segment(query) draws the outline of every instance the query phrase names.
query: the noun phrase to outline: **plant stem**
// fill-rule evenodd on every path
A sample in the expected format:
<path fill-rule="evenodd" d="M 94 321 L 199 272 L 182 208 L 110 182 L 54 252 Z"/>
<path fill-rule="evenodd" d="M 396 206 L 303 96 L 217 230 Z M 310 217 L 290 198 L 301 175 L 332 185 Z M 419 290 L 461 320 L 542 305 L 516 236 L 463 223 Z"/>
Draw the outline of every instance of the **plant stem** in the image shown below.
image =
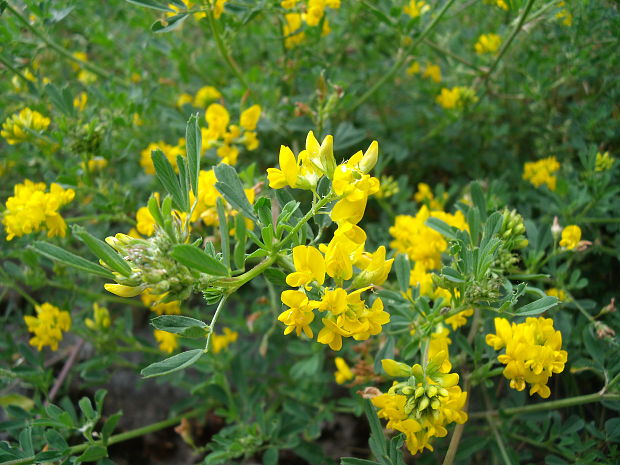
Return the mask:
<path fill-rule="evenodd" d="M 280 251 L 297 233 L 308 221 L 318 213 L 320 209 L 329 203 L 330 201 L 335 200 L 335 197 L 331 195 L 327 195 L 314 205 L 311 209 L 293 228 L 280 242 L 276 244 L 275 249 L 276 251 Z"/>
<path fill-rule="evenodd" d="M 449 57 L 459 62 L 476 71 L 481 74 L 488 72 L 486 70 L 479 67 L 473 63 L 452 52 L 449 50 L 444 48 L 433 42 L 428 39 L 424 39 L 424 43 L 437 52 L 444 55 Z"/>
<path fill-rule="evenodd" d="M 364 103 L 381 87 L 396 74 L 405 63 L 408 57 L 423 40 L 427 37 L 454 2 L 454 0 L 447 0 L 447 1 L 428 26 L 412 43 L 406 51 L 400 49 L 397 55 L 397 59 L 390 69 L 367 91 L 357 100 L 353 103 L 348 111 L 352 111 Z"/>
<path fill-rule="evenodd" d="M 226 46 L 223 41 L 213 14 L 213 10 L 208 9 L 207 13 L 209 21 L 209 25 L 217 46 L 219 53 L 235 75 L 243 85 L 247 91 L 251 92 L 251 90 L 239 67 L 226 48 Z"/>
<path fill-rule="evenodd" d="M 485 417 L 489 415 L 493 416 L 504 415 L 508 416 L 517 414 L 537 412 L 542 411 L 569 407 L 606 400 L 613 401 L 620 401 L 620 394 L 604 394 L 598 392 L 593 394 L 578 396 L 552 401 L 517 407 L 479 412 L 475 412 L 469 415 L 471 419 Z"/>
<path fill-rule="evenodd" d="M 11 65 L 9 61 L 2 55 L 0 53 L 0 63 L 1 63 L 5 66 L 12 72 L 26 83 L 30 83 L 34 84 L 27 78 L 17 69 Z"/>
<path fill-rule="evenodd" d="M 497 57 L 489 69 L 485 76 L 484 81 L 486 83 L 495 69 L 496 69 L 498 65 L 517 35 L 520 31 L 535 1 L 536 0 L 529 0 L 525 7 L 516 25 L 511 34 L 508 38 L 503 44 Z"/>
<path fill-rule="evenodd" d="M 453 465 L 458 449 L 462 435 L 464 429 L 465 423 L 457 424 L 451 438 L 448 450 L 444 459 L 442 465 Z M 464 376 L 465 379 L 463 391 L 470 393 L 470 377 L 467 373 Z M 468 394 L 466 403 L 463 409 L 466 413 L 468 409 L 470 396 Z"/>
<path fill-rule="evenodd" d="M 224 306 L 225 302 L 226 302 L 229 295 L 225 294 L 219 303 L 214 314 L 210 323 L 210 331 L 208 332 L 207 339 L 204 350 L 205 353 L 207 353 L 209 348 L 211 337 L 214 332 L 214 327 L 217 321 L 220 312 Z"/>

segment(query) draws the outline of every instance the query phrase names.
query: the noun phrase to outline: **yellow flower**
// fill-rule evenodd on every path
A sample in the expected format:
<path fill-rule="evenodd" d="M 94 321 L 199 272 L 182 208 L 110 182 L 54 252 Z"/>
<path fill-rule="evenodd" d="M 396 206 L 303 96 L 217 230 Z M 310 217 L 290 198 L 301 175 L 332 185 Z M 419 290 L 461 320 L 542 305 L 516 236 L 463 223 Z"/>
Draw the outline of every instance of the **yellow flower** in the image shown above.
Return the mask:
<path fill-rule="evenodd" d="M 225 327 L 222 334 L 217 334 L 214 332 L 211 337 L 211 351 L 215 354 L 220 352 L 238 339 L 238 333 L 229 329 L 231 328 Z"/>
<path fill-rule="evenodd" d="M 308 135 L 306 143 L 306 150 L 301 151 L 297 159 L 290 148 L 286 146 L 280 146 L 279 163 L 280 169 L 272 168 L 267 169 L 268 178 L 271 188 L 278 189 L 288 186 L 308 190 L 315 189 L 320 178 L 324 173 L 320 157 L 322 146 L 330 146 L 331 136 L 327 136 L 317 153 L 312 149 L 314 145 L 312 139 L 316 140 L 311 131 Z"/>
<path fill-rule="evenodd" d="M 177 160 L 177 155 L 184 156 L 184 144 L 180 144 L 176 146 L 173 146 L 162 141 L 149 144 L 141 153 L 140 163 L 146 174 L 155 175 L 155 169 L 152 160 L 152 151 L 157 149 L 161 150 L 172 166 L 178 173 Z"/>
<path fill-rule="evenodd" d="M 422 15 L 427 12 L 430 8 L 425 1 L 414 0 L 410 0 L 408 4 L 403 7 L 404 13 L 408 15 L 412 18 L 416 18 Z"/>
<path fill-rule="evenodd" d="M 20 76 L 16 75 L 11 79 L 11 81 L 13 88 L 16 93 L 20 93 L 28 90 L 28 87 L 24 81 Z M 28 81 L 35 83 L 37 82 L 37 78 L 34 75 L 29 68 L 25 68 L 21 73 L 24 78 Z"/>
<path fill-rule="evenodd" d="M 602 153 L 598 152 L 596 155 L 595 166 L 595 171 L 599 172 L 606 171 L 610 170 L 613 166 L 615 159 L 609 155 L 609 152 Z"/>
<path fill-rule="evenodd" d="M 154 233 L 156 224 L 154 219 L 147 207 L 142 207 L 137 210 L 136 216 L 136 228 L 139 233 L 146 236 L 152 236 Z"/>
<path fill-rule="evenodd" d="M 553 192 L 556 188 L 557 179 L 554 174 L 560 169 L 560 164 L 554 155 L 534 162 L 526 162 L 524 165 L 523 179 L 528 181 L 536 187 L 539 187 L 544 184 Z"/>
<path fill-rule="evenodd" d="M 160 350 L 165 352 L 170 353 L 174 352 L 179 346 L 178 341 L 178 335 L 176 334 L 160 330 L 154 330 L 154 336 L 159 345 Z"/>
<path fill-rule="evenodd" d="M 480 35 L 474 47 L 477 54 L 492 54 L 498 51 L 501 45 L 502 39 L 498 34 L 491 33 Z"/>
<path fill-rule="evenodd" d="M 340 357 L 335 357 L 335 363 L 337 370 L 334 374 L 335 379 L 338 384 L 344 384 L 349 380 L 355 378 L 349 367 L 344 359 Z"/>
<path fill-rule="evenodd" d="M 420 63 L 416 61 L 413 61 L 407 69 L 406 72 L 408 75 L 412 75 L 417 74 L 420 72 Z"/>
<path fill-rule="evenodd" d="M 575 225 L 570 225 L 565 227 L 562 231 L 562 238 L 561 236 L 560 246 L 565 248 L 569 250 L 574 250 L 578 246 L 581 239 L 582 232 L 579 226 Z"/>
<path fill-rule="evenodd" d="M 202 108 L 206 106 L 210 102 L 218 99 L 222 97 L 221 93 L 213 86 L 202 86 L 196 93 L 193 99 L 193 106 L 198 108 Z M 190 104 L 192 100 L 190 95 Z"/>
<path fill-rule="evenodd" d="M 109 312 L 107 308 L 99 306 L 96 302 L 93 305 L 93 310 L 94 320 L 89 318 L 85 318 L 85 325 L 89 328 L 93 330 L 99 330 L 108 328 L 111 324 L 111 320 Z"/>
<path fill-rule="evenodd" d="M 47 129 L 50 124 L 51 120 L 38 112 L 34 111 L 27 107 L 7 118 L 2 125 L 2 129 L 0 135 L 6 139 L 8 143 L 12 145 L 26 141 L 31 138 L 31 132 L 39 132 Z"/>
<path fill-rule="evenodd" d="M 455 330 L 463 326 L 467 323 L 467 317 L 473 316 L 474 310 L 472 309 L 467 309 L 456 314 L 450 317 L 446 318 L 445 322 L 451 326 L 453 330 Z"/>
<path fill-rule="evenodd" d="M 450 332 L 447 328 L 440 326 L 436 331 L 431 334 L 431 339 L 429 344 L 428 357 L 431 360 L 438 356 L 441 362 L 439 369 L 441 373 L 449 373 L 452 367 L 451 363 L 449 360 L 449 346 L 452 341 L 448 336 Z M 444 354 L 443 358 L 440 354 Z"/>
<path fill-rule="evenodd" d="M 438 83 L 442 81 L 441 68 L 437 65 L 436 65 L 431 64 L 427 65 L 424 72 L 422 76 L 425 78 L 429 78 L 435 82 L 436 83 Z"/>
<path fill-rule="evenodd" d="M 567 9 L 565 8 L 566 6 L 566 2 L 562 1 L 558 3 L 558 6 L 562 8 L 557 14 L 556 12 L 556 18 L 561 20 L 563 25 L 570 27 L 572 25 L 573 17 L 572 13 Z"/>
<path fill-rule="evenodd" d="M 226 4 L 227 0 L 215 0 L 215 4 L 213 9 L 213 13 L 215 18 L 218 19 L 220 18 L 224 10 L 225 2 Z"/>
<path fill-rule="evenodd" d="M 113 283 L 107 283 L 103 285 L 107 291 L 118 296 L 123 297 L 133 297 L 138 295 L 143 292 L 144 288 L 142 287 L 137 287 L 129 286 Z"/>
<path fill-rule="evenodd" d="M 230 120 L 230 116 L 228 112 L 225 107 L 217 103 L 211 103 L 207 109 L 205 116 L 206 121 L 208 125 L 208 130 L 212 131 L 216 134 L 216 138 L 222 137 L 226 131 L 228 125 Z"/>
<path fill-rule="evenodd" d="M 140 298 L 144 305 L 150 308 L 150 310 L 154 312 L 158 315 L 177 315 L 181 314 L 180 301 L 164 302 L 166 295 L 164 294 L 160 295 L 152 294 L 150 289 L 146 289 L 141 293 Z"/>
<path fill-rule="evenodd" d="M 285 278 L 288 285 L 294 287 L 307 286 L 314 281 L 320 286 L 324 283 L 326 270 L 324 257 L 319 250 L 314 247 L 301 245 L 293 248 L 293 260 L 296 272 L 291 273 Z"/>
<path fill-rule="evenodd" d="M 347 298 L 348 296 L 345 290 L 341 288 L 334 289 L 326 289 L 324 294 L 317 308 L 321 311 L 327 311 L 334 315 L 338 315 L 346 311 L 348 306 Z"/>
<path fill-rule="evenodd" d="M 295 13 L 290 13 L 285 15 L 285 23 L 283 27 L 284 42 L 286 48 L 292 48 L 302 43 L 305 39 L 305 33 L 299 30 L 302 28 L 302 18 L 301 14 Z"/>
<path fill-rule="evenodd" d="M 253 105 L 247 109 L 242 112 L 240 118 L 240 126 L 249 131 L 253 131 L 255 130 L 261 114 L 261 109 L 260 105 Z"/>
<path fill-rule="evenodd" d="M 565 291 L 561 289 L 553 288 L 551 288 L 544 292 L 548 295 L 556 297 L 561 301 L 565 301 L 567 300 L 567 296 Z"/>
<path fill-rule="evenodd" d="M 49 192 L 45 192 L 46 187 L 45 183 L 34 183 L 27 179 L 21 184 L 15 184 L 14 189 L 14 196 L 8 198 L 6 202 L 6 209 L 2 219 L 7 235 L 7 240 L 11 240 L 16 236 L 22 236 L 48 228 L 47 236 L 52 237 L 56 236 L 65 237 L 66 233 L 66 224 L 58 210 L 63 206 L 72 201 L 75 195 L 75 191 L 71 189 L 65 189 L 55 183 L 51 184 Z"/>
<path fill-rule="evenodd" d="M 83 111 L 85 108 L 88 100 L 88 96 L 86 92 L 82 92 L 76 96 L 73 101 L 73 106 L 79 111 Z"/>
<path fill-rule="evenodd" d="M 71 317 L 69 312 L 60 309 L 46 302 L 41 305 L 35 305 L 37 316 L 24 316 L 24 320 L 28 328 L 28 331 L 34 334 L 28 343 L 41 351 L 44 346 L 48 346 L 54 351 L 58 350 L 58 345 L 63 337 L 63 331 L 69 331 L 71 324 Z"/>
<path fill-rule="evenodd" d="M 259 140 L 258 140 L 256 132 L 249 131 L 245 131 L 243 135 L 243 142 L 245 145 L 247 150 L 252 151 L 258 148 L 259 144 Z"/>
<path fill-rule="evenodd" d="M 418 189 L 414 196 L 415 201 L 420 204 L 424 203 L 432 210 L 438 211 L 443 209 L 443 206 L 448 197 L 448 194 L 444 192 L 441 199 L 435 199 L 434 194 L 431 188 L 428 184 L 424 183 L 418 183 Z"/>
<path fill-rule="evenodd" d="M 550 390 L 546 383 L 553 373 L 561 373 L 564 369 L 567 358 L 567 351 L 561 350 L 562 340 L 561 333 L 553 328 L 553 320 L 541 317 L 536 318 L 527 318 L 525 322 L 520 324 L 510 323 L 502 318 L 495 318 L 496 334 L 488 334 L 485 341 L 496 350 L 506 349 L 504 354 L 498 356 L 498 361 L 505 365 L 503 375 L 510 380 L 510 387 L 520 391 L 525 389 L 526 383 L 530 385 L 530 396 L 536 393 L 543 398 L 549 398 Z"/>
<path fill-rule="evenodd" d="M 382 367 L 388 376 L 393 377 L 406 377 L 411 376 L 412 370 L 410 366 L 400 362 L 390 359 L 382 359 L 381 361 Z"/>
<path fill-rule="evenodd" d="M 356 264 L 362 271 L 355 279 L 353 285 L 354 287 L 371 285 L 379 286 L 385 282 L 393 264 L 394 258 L 386 260 L 386 250 L 384 246 L 381 246 L 373 253 L 364 252 Z"/>
<path fill-rule="evenodd" d="M 389 245 L 399 252 L 407 254 L 411 260 L 417 263 L 420 262 L 420 273 L 430 269 L 436 269 L 440 267 L 441 261 L 441 253 L 447 249 L 447 242 L 442 235 L 424 224 L 429 217 L 436 217 L 462 230 L 468 229 L 464 216 L 459 210 L 454 214 L 447 213 L 440 211 L 430 211 L 424 204 L 414 217 L 407 215 L 400 215 L 396 217 L 394 226 L 390 227 L 389 232 L 395 238 Z"/>
<path fill-rule="evenodd" d="M 465 105 L 477 102 L 479 98 L 475 95 L 475 91 L 472 88 L 459 86 L 450 89 L 442 87 L 440 95 L 436 99 L 437 103 L 446 109 L 462 109 Z"/>
<path fill-rule="evenodd" d="M 313 332 L 309 325 L 313 321 L 314 317 L 313 309 L 317 306 L 316 302 L 308 300 L 307 296 L 303 292 L 294 290 L 284 290 L 281 295 L 282 302 L 290 308 L 284 311 L 278 316 L 278 320 L 286 325 L 284 333 L 286 335 L 294 331 L 296 332 L 297 336 L 301 335 L 302 329 L 307 338 L 313 338 Z"/>
<path fill-rule="evenodd" d="M 181 93 L 178 97 L 176 103 L 177 106 L 180 107 L 184 106 L 186 104 L 191 104 L 194 100 L 192 96 L 190 94 L 186 93 Z M 200 105 L 201 108 L 204 105 Z"/>

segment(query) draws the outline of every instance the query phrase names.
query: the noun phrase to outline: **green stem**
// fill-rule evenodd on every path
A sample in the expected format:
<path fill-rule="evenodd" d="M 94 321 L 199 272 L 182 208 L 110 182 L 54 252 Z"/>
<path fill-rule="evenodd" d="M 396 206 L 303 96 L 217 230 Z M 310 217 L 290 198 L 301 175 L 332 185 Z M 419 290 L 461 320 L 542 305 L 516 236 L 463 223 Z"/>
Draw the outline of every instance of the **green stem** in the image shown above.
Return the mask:
<path fill-rule="evenodd" d="M 180 422 L 182 419 L 196 416 L 202 413 L 202 409 L 195 409 L 190 411 L 162 421 L 122 433 L 111 436 L 107 442 L 107 446 L 122 442 L 170 427 Z M 104 446 L 103 441 L 96 441 L 92 443 L 86 443 L 70 447 L 68 451 L 69 455 L 75 455 L 84 451 L 91 446 L 96 445 Z M 5 462 L 2 465 L 24 465 L 34 463 L 35 457 L 33 456 Z"/>
<path fill-rule="evenodd" d="M 0 53 L 0 62 L 12 72 L 20 78 L 26 83 L 32 83 L 29 79 L 24 76 L 19 70 L 12 66 L 8 60 L 2 55 Z"/>
<path fill-rule="evenodd" d="M 237 63 L 235 62 L 226 48 L 218 29 L 212 10 L 210 8 L 207 12 L 209 21 L 209 25 L 217 46 L 219 53 L 235 75 L 243 85 L 247 91 L 251 92 L 251 90 Z"/>
<path fill-rule="evenodd" d="M 424 43 L 437 52 L 453 59 L 482 74 L 486 73 L 486 70 L 483 69 L 471 62 L 454 53 L 449 50 L 444 48 L 433 42 L 428 39 L 424 39 Z"/>
<path fill-rule="evenodd" d="M 514 40 L 516 36 L 520 31 L 535 1 L 536 0 L 529 0 L 525 7 L 516 25 L 511 34 L 508 38 L 503 44 L 497 57 L 489 69 L 485 76 L 484 82 L 487 82 L 493 72 L 496 68 Z"/>
<path fill-rule="evenodd" d="M 390 69 L 367 91 L 357 100 L 353 103 L 348 111 L 352 111 L 364 103 L 380 88 L 398 72 L 405 63 L 408 57 L 423 40 L 427 37 L 447 11 L 451 7 L 455 0 L 447 0 L 447 1 L 428 26 L 409 47 L 405 52 L 401 49 L 398 54 L 397 59 Z"/>
<path fill-rule="evenodd" d="M 578 302 L 571 293 L 565 290 L 564 291 L 568 299 L 569 299 L 569 303 L 570 303 L 574 304 L 577 309 L 592 323 L 593 323 L 597 320 L 589 313 L 588 313 L 586 309 L 580 304 Z"/>
<path fill-rule="evenodd" d="M 220 312 L 224 306 L 225 302 L 227 301 L 228 295 L 224 295 L 222 299 L 219 303 L 214 314 L 210 323 L 210 331 L 208 332 L 207 339 L 204 350 L 205 353 L 208 353 L 211 337 L 214 332 L 215 325 L 219 316 Z"/>
<path fill-rule="evenodd" d="M 492 431 L 501 454 L 503 460 L 506 465 L 511 465 L 512 463 L 509 457 L 502 439 L 497 428 L 496 422 L 492 415 L 487 415 L 486 418 Z"/>
<path fill-rule="evenodd" d="M 553 401 L 545 402 L 518 407 L 504 409 L 492 410 L 484 412 L 475 412 L 469 415 L 470 419 L 487 417 L 488 415 L 495 416 L 504 415 L 509 416 L 513 415 L 565 408 L 589 403 L 598 402 L 605 400 L 614 401 L 620 401 L 620 394 L 603 394 L 598 392 L 593 394 L 579 396 Z"/>
<path fill-rule="evenodd" d="M 293 239 L 300 229 L 326 205 L 333 200 L 335 200 L 336 197 L 332 195 L 328 195 L 320 200 L 320 201 L 313 205 L 311 209 L 293 228 L 280 242 L 275 245 L 275 250 L 280 251 L 289 241 Z"/>

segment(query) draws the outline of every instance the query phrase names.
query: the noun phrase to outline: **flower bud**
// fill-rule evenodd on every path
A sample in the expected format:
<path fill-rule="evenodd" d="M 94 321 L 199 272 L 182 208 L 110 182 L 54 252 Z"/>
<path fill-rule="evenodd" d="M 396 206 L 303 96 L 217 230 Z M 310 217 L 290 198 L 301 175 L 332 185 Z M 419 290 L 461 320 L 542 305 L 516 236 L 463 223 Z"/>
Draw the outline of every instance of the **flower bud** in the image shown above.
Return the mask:
<path fill-rule="evenodd" d="M 378 145 L 377 141 L 373 141 L 365 153 L 360 161 L 359 166 L 360 170 L 364 173 L 369 173 L 376 164 L 378 159 Z"/>
<path fill-rule="evenodd" d="M 384 359 L 381 361 L 383 369 L 389 376 L 394 377 L 407 377 L 411 375 L 411 368 L 406 364 L 389 359 Z"/>

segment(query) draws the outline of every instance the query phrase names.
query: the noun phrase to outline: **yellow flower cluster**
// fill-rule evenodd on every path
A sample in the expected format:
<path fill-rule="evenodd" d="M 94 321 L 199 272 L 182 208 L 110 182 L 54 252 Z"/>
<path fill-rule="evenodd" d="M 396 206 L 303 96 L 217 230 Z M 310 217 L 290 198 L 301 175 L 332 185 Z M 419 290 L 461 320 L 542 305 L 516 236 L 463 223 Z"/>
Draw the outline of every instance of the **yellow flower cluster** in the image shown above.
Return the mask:
<path fill-rule="evenodd" d="M 151 143 L 141 152 L 140 163 L 146 174 L 155 175 L 155 169 L 153 164 L 151 155 L 153 150 L 160 149 L 173 167 L 178 173 L 177 160 L 177 156 L 184 156 L 185 152 L 185 138 L 180 138 L 177 145 L 174 146 L 162 141 Z"/>
<path fill-rule="evenodd" d="M 93 303 L 93 319 L 87 317 L 84 321 L 85 324 L 89 329 L 97 331 L 98 330 L 102 330 L 110 327 L 111 323 L 111 319 L 109 311 L 107 308 L 99 306 L 99 303 Z"/>
<path fill-rule="evenodd" d="M 557 14 L 556 12 L 556 18 L 560 20 L 561 20 L 562 24 L 569 27 L 572 26 L 573 19 L 573 15 L 572 14 L 566 7 L 566 1 L 562 1 L 558 3 L 558 5 L 561 9 Z"/>
<path fill-rule="evenodd" d="M 44 304 L 35 306 L 37 316 L 24 316 L 24 320 L 28 328 L 28 331 L 34 334 L 29 343 L 40 351 L 44 346 L 48 346 L 54 351 L 58 349 L 58 345 L 63 337 L 63 331 L 69 331 L 71 324 L 71 317 L 68 311 L 61 310 L 49 303 L 42 303 Z"/>
<path fill-rule="evenodd" d="M 11 82 L 13 89 L 16 93 L 24 92 L 29 90 L 26 82 L 22 79 L 37 84 L 38 79 L 29 68 L 24 68 L 21 72 L 22 77 L 16 75 L 12 77 Z M 49 83 L 50 83 L 50 79 L 44 76 L 41 80 L 41 84 L 44 86 Z M 36 70 L 39 65 L 32 67 Z"/>
<path fill-rule="evenodd" d="M 149 307 L 149 309 L 159 315 L 177 315 L 181 314 L 181 309 L 179 301 L 164 302 L 166 295 L 160 295 L 152 294 L 148 288 L 140 295 L 141 300 L 145 306 Z"/>
<path fill-rule="evenodd" d="M 417 0 L 410 0 L 403 8 L 403 12 L 408 15 L 412 18 L 416 18 L 420 16 L 429 11 L 430 7 L 425 1 Z"/>
<path fill-rule="evenodd" d="M 42 114 L 27 107 L 9 117 L 3 122 L 0 134 L 11 145 L 29 140 L 32 136 L 32 132 L 39 132 L 47 129 L 50 124 L 50 119 L 42 115 Z"/>
<path fill-rule="evenodd" d="M 342 338 L 352 337 L 360 342 L 380 333 L 383 325 L 389 322 L 390 318 L 389 314 L 383 310 L 383 302 L 377 297 L 369 308 L 361 297 L 362 293 L 385 281 L 392 265 L 393 259 L 385 260 L 385 249 L 382 245 L 375 253 L 364 252 L 365 233 L 357 226 L 351 224 L 349 228 L 339 228 L 328 245 L 322 244 L 320 250 L 311 246 L 298 246 L 293 249 L 293 260 L 296 271 L 289 274 L 286 279 L 287 284 L 299 290 L 283 290 L 281 297 L 282 302 L 290 308 L 279 314 L 278 320 L 286 325 L 284 335 L 295 331 L 298 336 L 303 332 L 307 337 L 312 338 L 313 334 L 310 324 L 315 318 L 314 310 L 321 312 L 323 327 L 316 338 L 319 343 L 329 345 L 331 349 L 336 351 L 342 349 Z M 312 283 L 321 296 L 320 300 L 310 300 L 305 292 L 312 288 Z M 335 288 L 324 287 L 326 274 L 334 279 Z M 348 288 L 355 288 L 351 293 L 344 289 L 344 281 L 352 280 Z M 360 271 L 355 273 L 354 266 Z"/>
<path fill-rule="evenodd" d="M 421 77 L 425 78 L 430 79 L 436 83 L 440 83 L 442 79 L 441 69 L 438 65 L 427 63 Z M 421 72 L 421 67 L 419 62 L 415 61 L 407 68 L 407 74 L 412 75 L 417 74 Z"/>
<path fill-rule="evenodd" d="M 336 366 L 337 371 L 333 373 L 337 384 L 343 384 L 350 380 L 354 378 L 354 374 L 352 372 L 350 368 L 344 359 L 340 357 L 336 357 L 334 361 Z"/>
<path fill-rule="evenodd" d="M 557 179 L 555 173 L 560 169 L 560 165 L 555 156 L 551 156 L 534 162 L 526 162 L 524 165 L 523 179 L 528 181 L 536 187 L 539 187 L 544 184 L 553 192 L 556 188 Z"/>
<path fill-rule="evenodd" d="M 595 171 L 600 172 L 609 170 L 613 167 L 615 160 L 614 158 L 610 156 L 609 152 L 602 153 L 598 152 L 596 155 L 595 166 Z"/>
<path fill-rule="evenodd" d="M 551 288 L 544 292 L 548 295 L 551 296 L 558 298 L 561 301 L 565 301 L 567 300 L 567 296 L 565 291 L 561 289 L 553 288 Z"/>
<path fill-rule="evenodd" d="M 175 351 L 179 346 L 178 341 L 178 335 L 176 334 L 160 330 L 154 330 L 154 336 L 159 345 L 159 349 L 167 353 L 171 353 Z"/>
<path fill-rule="evenodd" d="M 549 398 L 550 390 L 547 384 L 549 379 L 553 373 L 562 373 L 567 359 L 567 351 L 561 350 L 562 342 L 561 332 L 555 330 L 553 326 L 553 320 L 541 317 L 535 318 L 530 317 L 522 324 L 509 323 L 505 318 L 495 318 L 495 334 L 488 334 L 485 341 L 497 351 L 505 348 L 505 354 L 498 356 L 498 361 L 505 365 L 503 373 L 506 378 L 510 380 L 510 387 L 520 391 L 525 389 L 526 383 L 530 385 L 530 396 L 537 392 L 541 398 Z"/>
<path fill-rule="evenodd" d="M 440 199 L 436 199 L 433 192 L 431 188 L 428 184 L 424 183 L 418 183 L 417 191 L 414 195 L 414 200 L 419 204 L 425 204 L 432 211 L 443 210 L 444 205 L 448 197 L 448 193 L 444 192 Z"/>
<path fill-rule="evenodd" d="M 340 8 L 340 0 L 308 0 L 301 7 L 303 13 L 287 13 L 285 16 L 285 24 L 283 28 L 283 34 L 285 38 L 285 47 L 291 48 L 301 43 L 305 40 L 305 34 L 301 29 L 304 23 L 310 27 L 316 27 L 322 23 L 322 35 L 327 35 L 330 31 L 329 24 L 327 18 L 323 19 L 325 15 L 326 8 L 336 9 Z M 289 10 L 298 8 L 299 0 L 282 0 L 281 3 L 282 8 Z"/>
<path fill-rule="evenodd" d="M 211 86 L 203 86 L 198 90 L 194 96 L 187 93 L 182 93 L 177 99 L 177 106 L 181 107 L 186 104 L 190 104 L 197 108 L 204 108 L 207 104 L 212 102 L 222 97 L 221 93 L 215 87 Z"/>
<path fill-rule="evenodd" d="M 437 103 L 446 109 L 460 109 L 464 107 L 468 104 L 476 103 L 478 99 L 473 88 L 468 87 L 458 86 L 450 89 L 442 87 L 440 95 L 436 97 Z"/>
<path fill-rule="evenodd" d="M 238 333 L 229 329 L 231 328 L 225 327 L 222 334 L 218 334 L 214 332 L 211 337 L 211 351 L 216 354 L 220 352 L 238 339 Z"/>
<path fill-rule="evenodd" d="M 8 198 L 6 202 L 6 210 L 3 214 L 2 220 L 9 241 L 14 238 L 42 230 L 46 228 L 48 237 L 60 236 L 65 238 L 66 232 L 66 223 L 58 211 L 64 205 L 72 201 L 75 195 L 75 191 L 71 189 L 65 189 L 58 184 L 52 183 L 48 192 L 46 192 L 46 183 L 34 183 L 26 178 L 23 183 L 14 185 L 14 196 Z"/>
<path fill-rule="evenodd" d="M 202 5 L 196 5 L 194 1 L 188 0 L 184 0 L 185 8 L 180 8 L 178 4 L 170 3 L 166 6 L 175 11 L 166 13 L 167 18 L 188 10 L 197 9 L 201 8 Z M 223 13 L 225 4 L 228 0 L 215 0 L 210 2 L 212 6 L 213 10 L 213 16 L 217 19 L 219 19 Z M 207 17 L 207 12 L 205 11 L 193 13 L 194 18 L 197 20 Z"/>
<path fill-rule="evenodd" d="M 201 130 L 204 147 L 206 149 L 217 147 L 216 153 L 223 163 L 231 165 L 236 165 L 239 149 L 236 144 L 244 144 L 247 150 L 251 151 L 258 148 L 259 142 L 255 131 L 261 114 L 261 107 L 258 105 L 253 105 L 242 112 L 240 116 L 239 125 L 229 124 L 230 120 L 230 114 L 223 105 L 216 103 L 212 103 L 207 109 L 205 116 L 208 127 Z"/>
<path fill-rule="evenodd" d="M 87 85 L 91 84 L 97 80 L 97 75 L 92 72 L 88 70 L 83 68 L 79 63 L 71 62 L 71 66 L 74 71 L 78 73 L 78 77 L 77 78 L 82 84 Z M 74 52 L 73 55 L 76 58 L 84 62 L 88 62 L 88 55 L 84 52 Z"/>
<path fill-rule="evenodd" d="M 387 374 L 393 377 L 409 377 L 408 381 L 399 383 L 395 382 L 388 392 L 372 399 L 373 405 L 379 409 L 378 416 L 387 420 L 387 428 L 404 433 L 406 437 L 406 446 L 413 455 L 426 449 L 433 450 L 431 440 L 435 437 L 445 437 L 447 433 L 446 426 L 452 423 L 464 424 L 469 417 L 464 410 L 467 399 L 467 393 L 462 391 L 458 385 L 459 375 L 451 372 L 445 363 L 448 354 L 442 351 L 433 356 L 429 356 L 430 360 L 425 370 L 418 364 L 411 367 L 405 364 L 386 359 L 381 362 Z"/>
<path fill-rule="evenodd" d="M 474 47 L 477 54 L 492 54 L 498 51 L 500 47 L 502 42 L 501 38 L 498 34 L 492 33 L 480 35 Z"/>
<path fill-rule="evenodd" d="M 442 235 L 425 224 L 426 220 L 431 217 L 439 218 L 448 224 L 462 230 L 469 230 L 463 213 L 458 211 L 454 214 L 447 213 L 439 210 L 433 211 L 429 210 L 427 206 L 423 205 L 418 212 L 415 217 L 407 215 L 397 215 L 394 225 L 388 230 L 394 239 L 389 245 L 399 252 L 407 254 L 411 260 L 423 266 L 425 270 L 439 268 L 441 263 L 441 253 L 447 249 L 447 242 Z"/>
<path fill-rule="evenodd" d="M 341 350 L 343 337 L 352 337 L 357 340 L 364 340 L 381 332 L 382 325 L 389 321 L 389 314 L 383 311 L 383 303 L 378 297 L 369 309 L 361 297 L 362 293 L 385 281 L 392 265 L 393 259 L 387 260 L 385 247 L 379 247 L 373 254 L 363 250 L 367 235 L 357 224 L 363 218 L 368 196 L 379 192 L 380 181 L 368 174 L 378 160 L 378 145 L 375 140 L 363 154 L 360 150 L 347 161 L 337 165 L 333 153 L 333 136 L 327 136 L 320 145 L 313 133 L 309 132 L 306 139 L 306 148 L 300 152 L 297 158 L 289 147 L 282 146 L 279 155 L 280 168 L 267 169 L 270 186 L 275 189 L 289 187 L 310 190 L 316 195 L 316 188 L 320 179 L 325 175 L 331 182 L 331 196 L 338 199 L 331 212 L 331 217 L 338 227 L 329 243 L 320 245 L 318 249 L 312 246 L 298 246 L 292 249 L 295 271 L 286 277 L 287 284 L 300 290 L 285 290 L 282 294 L 282 302 L 290 308 L 280 314 L 279 318 L 286 326 L 285 335 L 295 331 L 298 336 L 303 332 L 312 339 L 313 334 L 310 324 L 314 319 L 314 310 L 324 311 L 322 321 L 324 326 L 317 338 L 318 342 L 329 345 L 334 350 Z M 310 300 L 304 291 L 309 291 L 313 284 L 322 300 Z M 331 288 L 324 286 L 326 274 L 333 279 L 335 286 Z M 352 280 L 347 289 L 354 289 L 351 293 L 345 290 L 344 282 Z"/>
<path fill-rule="evenodd" d="M 576 225 L 569 225 L 562 230 L 562 234 L 560 242 L 560 246 L 565 248 L 569 250 L 573 250 L 577 248 L 581 240 L 582 233 L 580 227 Z"/>

